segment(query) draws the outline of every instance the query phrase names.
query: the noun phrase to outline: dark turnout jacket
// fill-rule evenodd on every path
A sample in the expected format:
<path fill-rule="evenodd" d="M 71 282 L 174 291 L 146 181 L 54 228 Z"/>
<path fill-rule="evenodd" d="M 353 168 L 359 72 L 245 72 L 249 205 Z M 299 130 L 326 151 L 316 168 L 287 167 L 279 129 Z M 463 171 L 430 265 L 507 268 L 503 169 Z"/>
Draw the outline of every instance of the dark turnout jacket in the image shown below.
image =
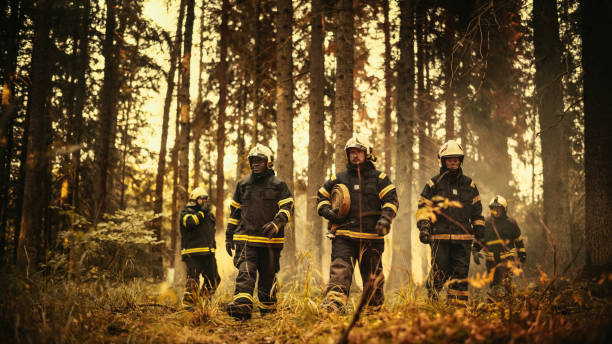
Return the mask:
<path fill-rule="evenodd" d="M 343 184 L 349 189 L 351 204 L 349 212 L 344 222 L 338 225 L 335 235 L 346 237 L 352 240 L 358 240 L 369 239 L 382 241 L 384 237 L 376 233 L 375 228 L 378 220 L 382 215 L 391 222 L 397 212 L 399 205 L 396 189 L 387 175 L 375 169 L 374 165 L 369 161 L 359 165 L 348 164 L 347 169 L 333 176 L 319 189 L 317 196 L 317 211 L 321 216 L 325 207 L 331 208 L 331 196 L 332 188 L 337 184 Z"/>
<path fill-rule="evenodd" d="M 505 214 L 499 217 L 491 217 L 487 218 L 484 236 L 482 240 L 487 249 L 485 253 L 487 263 L 499 263 L 505 260 L 519 258 L 523 261 L 526 255 L 524 243 L 521 235 L 521 231 L 516 221 Z"/>
<path fill-rule="evenodd" d="M 461 168 L 454 173 L 445 168 L 441 168 L 440 173 L 428 180 L 418 200 L 418 207 L 419 209 L 429 206 L 433 207 L 440 206 L 442 214 L 437 214 L 435 223 L 433 225 L 432 239 L 455 239 L 451 236 L 447 234 L 457 235 L 457 240 L 471 240 L 470 235 L 475 234 L 480 237 L 484 228 L 484 218 L 482 215 L 482 206 L 479 193 L 475 184 L 471 178 L 463 174 Z M 461 207 L 450 206 L 444 207 L 445 200 L 460 202 Z M 417 221 L 429 219 L 423 213 L 419 212 L 417 216 Z M 455 221 L 455 223 L 447 218 L 446 216 Z M 461 226 L 466 229 L 464 231 Z"/>
<path fill-rule="evenodd" d="M 187 255 L 207 255 L 214 254 L 216 249 L 215 236 L 215 217 L 208 209 L 203 210 L 194 202 L 190 202 L 181 212 L 180 221 L 181 243 L 182 248 L 181 253 L 184 258 Z"/>
<path fill-rule="evenodd" d="M 273 170 L 269 169 L 258 175 L 251 174 L 240 180 L 237 184 L 230 207 L 230 214 L 226 231 L 226 241 L 253 246 L 263 246 L 282 247 L 284 243 L 284 229 L 287 222 L 291 219 L 294 201 L 292 195 L 285 182 L 276 176 Z M 268 238 L 263 234 L 262 227 L 269 222 L 273 222 L 279 229 L 278 233 L 272 238 Z"/>

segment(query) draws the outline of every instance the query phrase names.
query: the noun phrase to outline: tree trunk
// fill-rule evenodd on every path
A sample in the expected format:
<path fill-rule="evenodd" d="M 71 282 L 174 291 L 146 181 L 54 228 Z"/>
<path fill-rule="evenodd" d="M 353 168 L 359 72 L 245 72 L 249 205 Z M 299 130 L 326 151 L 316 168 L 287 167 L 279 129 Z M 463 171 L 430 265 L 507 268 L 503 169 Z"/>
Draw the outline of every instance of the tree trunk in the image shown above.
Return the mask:
<path fill-rule="evenodd" d="M 201 150 L 201 138 L 204 128 L 203 96 L 203 82 L 202 78 L 203 70 L 205 67 L 203 61 L 204 31 L 203 27 L 206 13 L 204 3 L 200 7 L 201 13 L 199 31 L 199 47 L 198 80 L 198 91 L 197 95 L 196 108 L 194 112 L 195 121 L 193 138 L 194 144 L 194 167 L 193 186 L 194 188 L 198 187 L 202 178 L 201 173 L 201 161 L 202 157 Z"/>
<path fill-rule="evenodd" d="M 181 0 L 179 10 L 175 40 L 174 42 L 168 42 L 171 47 L 170 60 L 170 65 L 166 80 L 167 84 L 163 110 L 162 131 L 159 157 L 157 170 L 154 209 L 155 214 L 161 214 L 163 211 L 163 202 L 164 180 L 166 168 L 167 145 L 170 109 L 175 85 L 175 76 L 178 63 L 178 56 L 180 55 L 182 39 L 182 30 L 184 11 L 186 0 Z M 163 262 L 161 246 L 155 248 L 157 259 L 157 267 L 160 268 L 153 273 L 158 279 L 164 273 L 162 268 Z M 157 241 L 162 239 L 162 218 L 160 217 L 154 221 L 153 227 Z M 175 227 L 174 222 L 171 227 Z"/>
<path fill-rule="evenodd" d="M 260 110 L 262 101 L 260 95 L 261 66 L 261 38 L 262 34 L 260 28 L 261 0 L 251 0 L 253 15 L 251 16 L 250 29 L 254 38 L 254 45 L 251 60 L 251 74 L 253 85 L 251 89 L 251 100 L 253 104 L 253 120 L 251 136 L 252 136 L 252 145 L 259 143 L 259 134 L 258 127 L 260 120 Z"/>
<path fill-rule="evenodd" d="M 20 16 L 21 10 L 19 1 L 13 0 L 5 4 L 7 11 L 10 6 L 10 16 L 8 21 L 4 25 L 7 31 L 6 43 L 7 53 L 3 57 L 2 66 L 4 70 L 2 89 L 2 102 L 0 106 L 0 223 L 0 266 L 10 261 L 7 253 L 8 243 L 8 212 L 10 200 L 10 194 L 9 194 L 11 175 L 11 162 L 13 157 L 14 135 L 13 127 L 17 113 L 17 99 L 14 94 L 15 92 L 15 81 L 16 74 L 18 49 L 20 41 L 20 35 L 21 25 Z M 3 17 L 7 18 L 4 12 Z"/>
<path fill-rule="evenodd" d="M 275 165 L 279 178 L 286 182 L 289 189 L 295 197 L 294 191 L 293 126 L 293 110 L 294 88 L 292 75 L 293 67 L 293 61 L 292 57 L 293 47 L 292 41 L 293 9 L 291 0 L 277 0 L 277 15 L 276 19 L 277 31 L 277 53 L 276 57 L 277 77 L 276 85 L 277 89 L 276 95 L 277 115 L 276 123 L 277 127 L 277 161 Z M 284 260 L 286 264 L 293 264 L 295 269 L 295 256 L 296 250 L 294 222 L 292 218 L 285 228 Z"/>
<path fill-rule="evenodd" d="M 563 72 L 561 62 L 562 47 L 559 37 L 559 28 L 557 12 L 557 4 L 555 0 L 535 0 L 533 6 L 535 74 L 535 82 L 541 133 L 543 176 L 543 220 L 551 229 L 555 238 L 556 246 L 556 271 L 564 268 L 572 261 L 569 213 L 569 180 L 568 175 L 570 154 L 569 149 L 569 117 L 563 114 L 562 76 Z"/>
<path fill-rule="evenodd" d="M 91 21 L 91 5 L 90 0 L 84 0 L 81 21 L 75 34 L 79 36 L 78 56 L 77 54 L 78 67 L 74 108 L 73 114 L 75 122 L 74 144 L 79 146 L 72 155 L 74 174 L 73 178 L 71 195 L 72 199 L 72 205 L 77 212 L 79 208 L 79 190 L 81 167 L 81 144 L 83 132 L 83 114 L 87 99 L 87 75 L 89 71 L 89 29 Z"/>
<path fill-rule="evenodd" d="M 323 31 L 324 9 L 323 0 L 312 0 L 310 53 L 310 57 L 309 118 L 308 170 L 307 199 L 307 225 L 305 246 L 310 249 L 313 263 L 313 268 L 317 271 L 321 271 L 322 263 L 322 220 L 316 210 L 316 196 L 318 190 L 324 182 L 324 167 L 321 161 L 325 160 L 324 151 L 325 139 L 324 116 L 324 93 L 325 87 L 323 41 L 324 35 Z"/>
<path fill-rule="evenodd" d="M 384 52 L 384 67 L 385 89 L 384 121 L 384 155 L 385 171 L 387 175 L 391 176 L 392 149 L 391 138 L 391 120 L 392 98 L 393 72 L 391 64 L 392 61 L 391 54 L 389 12 L 389 0 L 383 0 L 383 13 L 384 19 L 383 26 L 385 51 Z"/>
<path fill-rule="evenodd" d="M 190 120 L 190 96 L 189 92 L 190 82 L 190 66 L 191 58 L 192 38 L 194 22 L 194 14 L 195 0 L 188 0 L 186 10 L 185 29 L 184 27 L 183 55 L 179 71 L 181 78 L 181 84 L 179 89 L 178 100 L 180 104 L 180 125 L 178 159 L 179 163 L 178 184 L 178 200 L 180 207 L 186 204 L 188 200 L 189 186 L 189 152 Z"/>
<path fill-rule="evenodd" d="M 426 132 L 427 122 L 425 104 L 425 67 L 427 63 L 425 60 L 425 51 L 426 47 L 425 42 L 426 41 L 424 31 L 426 10 L 421 2 L 417 2 L 416 9 L 415 31 L 417 46 L 417 54 L 416 58 L 417 70 L 416 117 L 417 117 L 419 146 L 419 168 L 418 185 L 420 186 L 424 184 L 428 174 L 432 173 L 427 168 L 427 160 L 432 158 L 427 155 L 427 140 L 429 139 Z"/>
<path fill-rule="evenodd" d="M 454 14 L 447 12 L 446 14 L 445 37 L 444 44 L 445 48 L 444 65 L 444 75 L 446 87 L 445 88 L 445 128 L 446 140 L 455 140 L 454 115 L 455 104 L 454 89 L 454 66 L 455 58 L 454 53 L 455 35 Z"/>
<path fill-rule="evenodd" d="M 612 269 L 612 242 L 610 238 L 612 199 L 612 157 L 609 150 L 612 145 L 612 118 L 611 114 L 612 104 L 612 98 L 609 93 L 609 84 L 612 79 L 612 72 L 609 67 L 607 45 L 602 42 L 608 42 L 612 32 L 609 24 L 612 20 L 612 4 L 608 1 L 581 1 L 582 19 L 582 42 L 584 78 L 585 147 L 586 230 L 586 270 L 593 274 L 609 273 Z"/>
<path fill-rule="evenodd" d="M 397 116 L 398 122 L 396 156 L 396 173 L 395 182 L 397 186 L 400 206 L 394 225 L 392 235 L 393 242 L 392 249 L 392 273 L 390 277 L 390 285 L 395 288 L 406 285 L 412 271 L 411 246 L 412 212 L 412 195 L 414 128 L 414 7 L 412 0 L 403 0 L 399 2 L 400 12 L 400 30 L 399 43 L 400 59 L 398 65 L 398 76 L 396 88 L 397 94 Z"/>
<path fill-rule="evenodd" d="M 227 59 L 229 39 L 228 19 L 230 7 L 229 0 L 222 0 L 222 9 L 220 29 L 220 38 L 219 45 L 220 57 L 217 77 L 219 82 L 218 118 L 217 139 L 217 166 L 216 205 L 216 216 L 217 220 L 216 225 L 218 233 L 223 229 L 224 217 L 224 186 L 225 182 L 224 173 L 225 141 L 225 125 L 228 87 L 227 78 L 228 66 Z"/>
<path fill-rule="evenodd" d="M 343 169 L 347 161 L 344 145 L 353 134 L 353 91 L 354 89 L 353 78 L 355 43 L 354 34 L 354 12 L 352 0 L 340 0 L 336 2 L 336 23 L 337 23 L 335 35 L 336 41 L 336 76 L 335 109 L 334 107 L 335 117 L 334 129 L 335 135 L 335 153 L 334 160 L 337 172 Z"/>
<path fill-rule="evenodd" d="M 475 169 L 480 171 L 480 182 L 495 188 L 495 193 L 512 200 L 516 190 L 511 184 L 514 178 L 512 172 L 512 159 L 509 153 L 508 139 L 511 135 L 513 118 L 518 113 L 516 97 L 513 89 L 517 74 L 513 66 L 516 56 L 514 45 L 515 21 L 520 21 L 516 2 L 494 2 L 488 13 L 483 16 L 483 51 L 486 57 L 485 74 L 479 96 L 480 109 L 475 120 L 478 138 L 478 149 L 481 160 L 471 166 Z M 466 156 L 466 161 L 474 157 Z"/>
<path fill-rule="evenodd" d="M 32 55 L 32 68 L 31 72 L 32 86 L 29 101 L 30 115 L 28 119 L 29 132 L 27 148 L 28 154 L 25 169 L 25 178 L 23 202 L 23 211 L 21 215 L 21 228 L 17 250 L 17 265 L 24 270 L 35 267 L 42 255 L 40 251 L 42 230 L 45 226 L 44 214 L 48 205 L 49 184 L 48 183 L 50 150 L 48 136 L 51 130 L 47 104 L 51 84 L 48 57 L 50 46 L 50 22 L 49 13 L 51 6 L 51 1 L 45 0 L 38 0 L 34 18 L 35 32 Z"/>
<path fill-rule="evenodd" d="M 96 195 L 94 214 L 95 219 L 99 220 L 108 209 L 107 181 L 111 172 L 111 151 L 114 144 L 114 135 L 115 129 L 113 125 L 116 121 L 116 111 L 118 99 L 119 85 L 118 64 L 119 66 L 118 43 L 115 39 L 116 33 L 116 12 L 117 0 L 106 0 L 106 22 L 105 35 L 103 43 L 103 55 L 105 60 L 104 75 L 104 79 L 101 94 L 100 116 L 98 124 L 97 148 L 95 157 L 97 170 L 98 175 L 96 179 Z"/>

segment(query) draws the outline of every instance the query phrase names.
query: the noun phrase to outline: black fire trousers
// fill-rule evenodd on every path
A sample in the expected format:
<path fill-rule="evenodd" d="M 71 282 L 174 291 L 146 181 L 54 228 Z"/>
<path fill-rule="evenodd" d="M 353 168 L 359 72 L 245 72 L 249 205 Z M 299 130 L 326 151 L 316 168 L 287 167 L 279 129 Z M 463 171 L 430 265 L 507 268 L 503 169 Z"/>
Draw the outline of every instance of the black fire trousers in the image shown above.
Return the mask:
<path fill-rule="evenodd" d="M 257 295 L 261 305 L 259 310 L 263 313 L 275 310 L 277 298 L 277 280 L 276 275 L 280 268 L 279 262 L 282 248 L 270 247 L 259 247 L 244 245 L 237 245 L 234 258 L 234 264 L 238 270 L 234 296 L 234 301 L 243 304 L 252 304 L 252 297 L 258 275 L 259 275 L 257 286 Z"/>
<path fill-rule="evenodd" d="M 382 306 L 384 299 L 384 279 L 382 261 L 382 254 L 384 250 L 384 242 L 380 241 L 368 240 L 355 241 L 338 235 L 332 242 L 332 252 L 329 282 L 326 291 L 326 299 L 337 303 L 341 306 L 344 306 L 348 297 L 354 271 L 354 265 L 358 261 L 362 280 L 364 284 L 363 289 L 368 299 L 367 306 L 375 308 Z"/>
<path fill-rule="evenodd" d="M 185 289 L 185 300 L 189 302 L 193 300 L 194 295 L 199 291 L 200 295 L 208 297 L 215 292 L 220 282 L 220 277 L 218 273 L 216 260 L 214 255 L 211 254 L 207 255 L 187 255 L 183 256 L 183 259 L 186 264 L 187 275 Z M 203 282 L 201 290 L 199 286 L 200 276 L 203 276 Z"/>
<path fill-rule="evenodd" d="M 464 305 L 468 299 L 468 284 L 467 280 L 469 269 L 472 241 L 470 240 L 434 240 L 431 245 L 432 263 L 430 273 L 427 279 L 426 287 L 430 298 L 437 299 L 438 294 L 446 282 L 449 281 L 447 299 Z"/>

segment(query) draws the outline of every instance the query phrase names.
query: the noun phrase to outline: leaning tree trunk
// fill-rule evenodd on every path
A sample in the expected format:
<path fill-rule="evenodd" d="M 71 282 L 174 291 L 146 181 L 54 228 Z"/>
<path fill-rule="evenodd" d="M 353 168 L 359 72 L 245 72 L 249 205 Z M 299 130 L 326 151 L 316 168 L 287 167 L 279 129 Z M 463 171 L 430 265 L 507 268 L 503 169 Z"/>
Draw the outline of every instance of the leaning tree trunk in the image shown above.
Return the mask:
<path fill-rule="evenodd" d="M 412 166 L 413 158 L 414 132 L 414 33 L 413 4 L 411 0 L 403 0 L 399 2 L 400 10 L 400 32 L 399 43 L 400 59 L 398 65 L 398 75 L 396 88 L 397 94 L 397 117 L 398 121 L 396 157 L 396 178 L 395 182 L 397 186 L 400 206 L 394 225 L 392 236 L 393 240 L 392 265 L 392 273 L 390 277 L 390 284 L 394 287 L 399 287 L 406 284 L 410 277 L 412 257 L 411 252 L 412 204 L 411 205 L 413 170 Z"/>
<path fill-rule="evenodd" d="M 48 204 L 49 184 L 47 183 L 49 174 L 50 150 L 48 136 L 51 130 L 47 104 L 51 83 L 48 58 L 50 47 L 50 22 L 49 13 L 52 2 L 47 0 L 39 0 L 36 7 L 34 22 L 35 30 L 33 43 L 31 76 L 32 80 L 32 86 L 29 101 L 29 116 L 28 121 L 29 131 L 27 147 L 28 155 L 25 164 L 25 179 L 23 201 L 23 211 L 21 215 L 21 228 L 17 250 L 17 265 L 24 271 L 36 265 L 42 256 L 40 249 L 42 240 L 41 235 L 45 226 L 44 217 Z"/>
<path fill-rule="evenodd" d="M 324 158 L 325 131 L 324 126 L 324 91 L 325 87 L 323 41 L 323 35 L 324 6 L 322 0 L 312 0 L 310 56 L 309 119 L 308 169 L 307 200 L 307 220 L 306 247 L 310 249 L 315 270 L 321 271 L 322 263 L 322 221 L 316 210 L 316 199 L 317 191 L 324 181 L 324 166 L 321 162 Z"/>
<path fill-rule="evenodd" d="M 228 66 L 227 59 L 229 39 L 228 19 L 230 7 L 229 0 L 222 0 L 222 8 L 220 30 L 220 39 L 219 44 L 220 56 L 219 65 L 217 71 L 217 77 L 219 84 L 218 116 L 217 141 L 217 166 L 216 205 L 216 216 L 217 220 L 216 225 L 218 232 L 222 230 L 224 221 L 224 188 L 225 180 L 224 175 L 225 139 L 225 127 L 228 85 L 227 78 Z"/>
<path fill-rule="evenodd" d="M 292 41 L 293 9 L 291 0 L 277 0 L 277 15 L 276 19 L 277 33 L 277 52 L 276 56 L 277 78 L 277 90 L 276 94 L 277 116 L 276 122 L 277 126 L 278 158 L 276 166 L 279 177 L 285 182 L 295 198 L 293 176 L 294 171 L 293 146 L 293 109 L 294 87 L 292 76 L 293 63 L 292 54 L 293 48 Z M 295 262 L 296 245 L 295 240 L 294 222 L 291 218 L 285 229 L 284 261 L 296 269 Z"/>
<path fill-rule="evenodd" d="M 582 18 L 582 40 L 584 79 L 585 144 L 586 234 L 586 271 L 592 274 L 610 273 L 612 269 L 612 242 L 610 238 L 612 199 L 612 155 L 609 150 L 612 145 L 612 98 L 609 93 L 609 84 L 612 79 L 612 72 L 609 66 L 607 47 L 603 42 L 607 42 L 612 34 L 610 23 L 612 19 L 612 2 L 601 0 L 595 1 L 585 1 L 581 2 Z"/>
<path fill-rule="evenodd" d="M 335 34 L 336 44 L 336 76 L 335 109 L 334 107 L 335 117 L 334 129 L 335 135 L 335 154 L 334 159 L 336 171 L 340 171 L 346 163 L 347 159 L 344 148 L 345 144 L 352 135 L 353 131 L 353 91 L 354 89 L 353 78 L 355 43 L 354 34 L 354 12 L 352 0 L 340 0 L 336 2 L 336 21 L 337 25 Z"/>
<path fill-rule="evenodd" d="M 171 47 L 170 62 L 170 67 L 167 76 L 167 86 L 164 103 L 163 111 L 162 130 L 160 148 L 157 171 L 155 192 L 154 211 L 157 214 L 161 214 L 163 210 L 163 199 L 164 179 L 166 172 L 167 145 L 170 110 L 175 84 L 175 76 L 178 63 L 178 57 L 180 54 L 180 48 L 182 41 L 182 30 L 184 11 L 186 0 L 181 0 L 179 10 L 176 32 L 175 41 L 168 42 Z M 157 264 L 156 270 L 154 273 L 156 277 L 162 277 L 162 267 L 163 263 L 161 247 L 155 248 Z M 162 240 L 162 218 L 160 217 L 153 223 L 156 239 Z"/>
<path fill-rule="evenodd" d="M 543 174 L 543 221 L 551 230 L 556 243 L 556 264 L 552 267 L 558 272 L 558 267 L 563 268 L 569 264 L 572 259 L 571 254 L 571 239 L 569 215 L 569 180 L 568 175 L 570 155 L 569 148 L 569 117 L 563 114 L 562 76 L 563 72 L 561 62 L 562 47 L 559 37 L 559 26 L 557 16 L 557 4 L 555 0 L 535 0 L 533 6 L 534 34 L 535 80 L 541 135 Z"/>

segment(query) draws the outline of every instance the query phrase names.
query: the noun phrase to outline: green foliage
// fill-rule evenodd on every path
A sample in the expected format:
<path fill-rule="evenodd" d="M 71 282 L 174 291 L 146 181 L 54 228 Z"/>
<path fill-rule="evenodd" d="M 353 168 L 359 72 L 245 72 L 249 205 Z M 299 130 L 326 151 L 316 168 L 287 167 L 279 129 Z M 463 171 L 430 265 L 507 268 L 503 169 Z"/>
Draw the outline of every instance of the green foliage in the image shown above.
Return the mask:
<path fill-rule="evenodd" d="M 72 211 L 64 212 L 71 217 L 72 229 L 60 233 L 60 239 L 66 251 L 70 257 L 69 262 L 63 254 L 54 257 L 50 265 L 55 266 L 68 261 L 70 273 L 94 278 L 122 279 L 132 277 L 150 275 L 152 262 L 155 254 L 153 248 L 164 243 L 161 241 L 157 241 L 151 225 L 152 221 L 159 216 L 150 211 L 139 211 L 132 209 L 118 210 L 115 214 L 105 216 L 105 222 L 101 222 L 94 226 L 90 221 Z"/>

